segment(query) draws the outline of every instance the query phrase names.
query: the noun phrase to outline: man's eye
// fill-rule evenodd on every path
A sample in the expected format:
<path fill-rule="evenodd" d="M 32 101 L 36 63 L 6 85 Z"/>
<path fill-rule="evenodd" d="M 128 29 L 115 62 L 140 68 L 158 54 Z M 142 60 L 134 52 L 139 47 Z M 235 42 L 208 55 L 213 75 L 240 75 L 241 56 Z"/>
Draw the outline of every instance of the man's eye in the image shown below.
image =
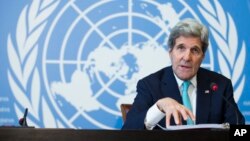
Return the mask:
<path fill-rule="evenodd" d="M 185 49 L 184 46 L 178 46 L 177 49 L 180 50 L 184 50 Z"/>
<path fill-rule="evenodd" d="M 193 50 L 192 48 L 192 53 L 196 55 L 199 55 L 201 52 L 202 51 L 196 48 L 194 48 Z"/>

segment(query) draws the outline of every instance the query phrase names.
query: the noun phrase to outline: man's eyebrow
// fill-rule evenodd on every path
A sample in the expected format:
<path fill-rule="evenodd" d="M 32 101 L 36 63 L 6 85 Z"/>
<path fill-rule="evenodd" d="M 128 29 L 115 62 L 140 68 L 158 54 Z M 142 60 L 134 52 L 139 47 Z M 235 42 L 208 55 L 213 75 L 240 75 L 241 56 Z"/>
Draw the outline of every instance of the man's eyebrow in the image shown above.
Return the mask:
<path fill-rule="evenodd" d="M 175 46 L 184 46 L 184 44 L 182 43 L 177 45 Z"/>
<path fill-rule="evenodd" d="M 203 48 L 197 45 L 190 47 L 192 48 L 196 48 L 201 49 Z"/>

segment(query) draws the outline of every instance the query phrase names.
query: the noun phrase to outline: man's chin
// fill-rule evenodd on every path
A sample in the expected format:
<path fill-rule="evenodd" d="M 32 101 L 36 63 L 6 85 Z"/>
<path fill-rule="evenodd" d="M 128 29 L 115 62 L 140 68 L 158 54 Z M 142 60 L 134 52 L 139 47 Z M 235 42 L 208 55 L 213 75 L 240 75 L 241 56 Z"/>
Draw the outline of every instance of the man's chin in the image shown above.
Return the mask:
<path fill-rule="evenodd" d="M 194 76 L 189 74 L 187 75 L 182 75 L 184 74 L 180 75 L 177 74 L 177 77 L 182 80 L 189 80 Z"/>

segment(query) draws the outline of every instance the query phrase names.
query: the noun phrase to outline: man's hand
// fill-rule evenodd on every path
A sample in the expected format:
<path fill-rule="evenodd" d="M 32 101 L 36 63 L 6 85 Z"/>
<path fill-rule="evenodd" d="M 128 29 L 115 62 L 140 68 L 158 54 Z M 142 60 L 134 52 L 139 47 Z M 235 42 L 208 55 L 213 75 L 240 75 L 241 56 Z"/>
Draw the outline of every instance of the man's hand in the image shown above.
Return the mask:
<path fill-rule="evenodd" d="M 166 126 L 167 128 L 170 124 L 170 120 L 172 115 L 174 118 L 174 122 L 175 120 L 176 125 L 181 125 L 182 123 L 182 117 L 185 120 L 187 120 L 189 116 L 194 122 L 195 118 L 195 117 L 191 111 L 181 104 L 179 103 L 175 100 L 171 98 L 165 98 L 158 100 L 157 103 L 156 103 L 160 111 L 161 110 L 164 114 L 165 112 L 166 118 Z"/>

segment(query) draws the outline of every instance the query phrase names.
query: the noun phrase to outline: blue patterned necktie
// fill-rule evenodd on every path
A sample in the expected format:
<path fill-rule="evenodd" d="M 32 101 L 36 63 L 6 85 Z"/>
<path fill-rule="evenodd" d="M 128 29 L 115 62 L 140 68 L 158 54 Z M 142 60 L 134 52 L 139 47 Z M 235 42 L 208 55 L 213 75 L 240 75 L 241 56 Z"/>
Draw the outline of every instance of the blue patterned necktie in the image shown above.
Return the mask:
<path fill-rule="evenodd" d="M 188 81 L 184 81 L 182 85 L 182 98 L 184 106 L 190 110 L 191 112 L 192 110 L 192 108 L 188 93 L 188 88 L 190 84 L 190 82 Z M 194 124 L 192 120 L 189 118 L 188 117 L 187 124 L 188 125 L 193 125 Z"/>

